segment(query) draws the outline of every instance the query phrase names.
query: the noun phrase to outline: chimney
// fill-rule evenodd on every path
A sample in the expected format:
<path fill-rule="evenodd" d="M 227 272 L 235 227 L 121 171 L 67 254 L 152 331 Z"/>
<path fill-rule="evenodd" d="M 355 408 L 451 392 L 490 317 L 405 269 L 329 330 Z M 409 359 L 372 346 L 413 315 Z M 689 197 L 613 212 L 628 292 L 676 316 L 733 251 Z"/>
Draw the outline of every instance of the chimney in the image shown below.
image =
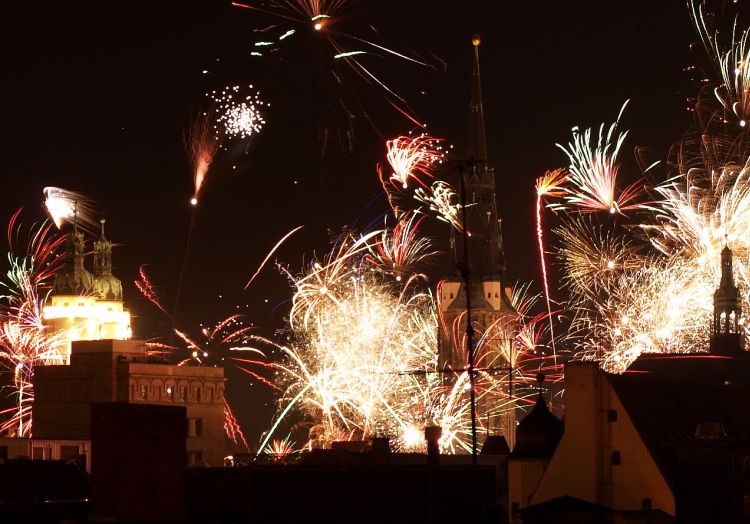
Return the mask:
<path fill-rule="evenodd" d="M 387 437 L 372 437 L 372 443 L 373 463 L 379 465 L 385 465 L 388 461 L 388 455 L 390 452 L 390 439 Z"/>
<path fill-rule="evenodd" d="M 442 428 L 438 426 L 425 427 L 425 440 L 427 441 L 428 457 L 428 465 L 433 466 L 438 466 L 440 462 L 440 451 L 438 442 L 442 435 Z"/>

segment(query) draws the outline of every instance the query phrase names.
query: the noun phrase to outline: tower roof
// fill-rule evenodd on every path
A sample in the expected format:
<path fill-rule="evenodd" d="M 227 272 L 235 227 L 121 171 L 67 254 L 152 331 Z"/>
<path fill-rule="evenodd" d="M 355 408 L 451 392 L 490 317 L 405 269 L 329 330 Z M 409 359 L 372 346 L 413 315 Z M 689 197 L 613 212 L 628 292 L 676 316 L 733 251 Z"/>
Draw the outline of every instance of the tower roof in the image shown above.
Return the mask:
<path fill-rule="evenodd" d="M 101 219 L 101 234 L 98 240 L 94 242 L 94 272 L 95 276 L 94 287 L 94 291 L 100 300 L 107 300 L 122 301 L 122 286 L 121 281 L 112 274 L 111 255 L 112 247 L 112 243 L 105 237 L 104 230 L 105 219 Z"/>
<path fill-rule="evenodd" d="M 90 272 L 85 269 L 83 265 L 83 258 L 84 254 L 83 249 L 84 242 L 82 233 L 78 229 L 76 224 L 66 238 L 66 252 L 65 265 L 55 275 L 53 290 L 53 295 L 84 295 L 89 293 L 93 284 L 93 277 Z"/>
<path fill-rule="evenodd" d="M 511 454 L 511 458 L 546 458 L 552 456 L 562 436 L 563 430 L 563 423 L 549 411 L 541 391 L 531 412 L 519 423 L 516 432 L 516 444 Z"/>

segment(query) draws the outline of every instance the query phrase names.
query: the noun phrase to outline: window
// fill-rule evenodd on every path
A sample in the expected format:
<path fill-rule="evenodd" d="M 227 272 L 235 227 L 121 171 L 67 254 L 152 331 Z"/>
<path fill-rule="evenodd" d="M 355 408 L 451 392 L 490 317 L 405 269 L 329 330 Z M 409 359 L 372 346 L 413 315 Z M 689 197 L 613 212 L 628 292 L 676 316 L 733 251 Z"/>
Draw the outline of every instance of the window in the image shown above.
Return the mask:
<path fill-rule="evenodd" d="M 180 400 L 184 402 L 188 401 L 187 400 L 187 387 L 183 386 L 180 389 Z"/>
<path fill-rule="evenodd" d="M 188 467 L 198 467 L 202 465 L 202 452 L 188 452 Z"/>
<path fill-rule="evenodd" d="M 202 437 L 202 419 L 188 419 L 188 435 L 186 436 L 193 437 Z"/>
<path fill-rule="evenodd" d="M 617 420 L 617 411 L 615 410 L 608 410 L 607 420 L 610 422 L 616 422 Z"/>
<path fill-rule="evenodd" d="M 174 400 L 174 395 L 172 386 L 167 388 L 167 394 L 169 402 Z"/>
<path fill-rule="evenodd" d="M 146 400 L 147 398 L 147 387 L 146 385 L 142 385 L 141 388 L 141 398 L 142 400 Z"/>
<path fill-rule="evenodd" d="M 611 465 L 621 465 L 621 455 L 619 451 L 613 451 L 611 455 Z"/>
<path fill-rule="evenodd" d="M 200 402 L 201 398 L 201 388 L 199 387 L 195 389 L 195 400 L 196 402 Z"/>

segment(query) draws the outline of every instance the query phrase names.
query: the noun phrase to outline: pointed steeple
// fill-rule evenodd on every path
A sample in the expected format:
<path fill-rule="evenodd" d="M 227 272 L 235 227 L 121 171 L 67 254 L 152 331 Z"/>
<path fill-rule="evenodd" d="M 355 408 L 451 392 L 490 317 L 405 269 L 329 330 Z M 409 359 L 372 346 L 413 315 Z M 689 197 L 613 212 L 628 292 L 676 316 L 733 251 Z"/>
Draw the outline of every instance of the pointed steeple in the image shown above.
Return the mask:
<path fill-rule="evenodd" d="M 486 143 L 482 93 L 478 51 L 481 39 L 479 34 L 474 34 L 472 40 L 474 47 L 474 62 L 472 82 L 470 122 L 469 131 L 469 138 L 467 155 L 469 159 L 475 167 L 477 171 L 481 173 L 487 170 L 488 163 Z"/>
<path fill-rule="evenodd" d="M 501 222 L 498 215 L 495 199 L 495 179 L 494 170 L 489 166 L 487 154 L 478 49 L 481 41 L 479 34 L 474 34 L 472 40 L 474 47 L 474 66 L 473 70 L 467 156 L 468 169 L 460 175 L 464 178 L 464 186 L 467 209 L 467 226 L 469 234 L 469 262 L 471 277 L 476 283 L 491 281 L 499 281 L 503 289 L 505 261 L 502 243 Z M 462 240 L 452 237 L 451 242 L 454 260 L 459 261 L 463 259 Z M 461 307 L 457 302 L 456 307 Z"/>
<path fill-rule="evenodd" d="M 94 276 L 98 277 L 107 272 L 111 272 L 111 242 L 105 237 L 104 230 L 105 219 L 101 219 L 101 234 L 99 239 L 94 242 Z"/>

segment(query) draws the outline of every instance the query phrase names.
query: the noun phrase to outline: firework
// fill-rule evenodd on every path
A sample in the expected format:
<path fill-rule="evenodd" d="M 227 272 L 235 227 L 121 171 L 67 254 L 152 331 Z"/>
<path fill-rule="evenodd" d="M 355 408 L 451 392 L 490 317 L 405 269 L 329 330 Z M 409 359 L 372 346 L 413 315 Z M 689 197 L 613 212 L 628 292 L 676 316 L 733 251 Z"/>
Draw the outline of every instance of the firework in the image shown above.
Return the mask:
<path fill-rule="evenodd" d="M 326 41 L 333 63 L 330 70 L 339 80 L 336 84 L 344 84 L 356 100 L 357 105 L 362 106 L 363 100 L 359 99 L 351 90 L 351 82 L 341 80 L 342 69 L 337 64 L 342 61 L 361 79 L 368 85 L 375 84 L 381 88 L 381 92 L 389 104 L 416 125 L 424 127 L 417 119 L 405 100 L 395 92 L 368 68 L 363 63 L 361 58 L 368 55 L 373 51 L 380 54 L 385 53 L 422 66 L 433 67 L 422 60 L 399 53 L 394 50 L 377 44 L 369 40 L 341 32 L 339 25 L 340 15 L 353 0 L 282 0 L 272 5 L 275 9 L 234 2 L 231 5 L 268 14 L 278 19 L 310 27 Z M 273 25 L 261 31 L 264 39 L 255 42 L 255 50 L 250 54 L 261 57 L 267 52 L 278 51 L 282 42 L 296 33 L 295 29 L 281 28 Z M 366 111 L 364 116 L 375 126 Z M 351 112 L 344 106 L 347 113 L 351 116 Z M 339 99 L 342 105 L 344 100 Z"/>
<path fill-rule="evenodd" d="M 719 37 L 720 32 L 710 27 L 704 12 L 704 4 L 689 1 L 691 18 L 704 46 L 708 53 L 715 71 L 720 80 L 719 85 L 713 87 L 713 94 L 724 110 L 720 112 L 713 112 L 708 117 L 722 123 L 726 123 L 730 118 L 743 128 L 750 117 L 750 46 L 748 46 L 748 32 L 740 29 L 737 24 L 733 24 L 727 49 L 722 49 Z"/>
<path fill-rule="evenodd" d="M 419 178 L 418 173 L 431 177 L 436 164 L 442 163 L 445 157 L 438 140 L 425 134 L 414 137 L 400 136 L 395 139 L 387 141 L 387 159 L 394 172 L 390 176 L 391 183 L 397 187 L 407 188 L 409 179 L 413 179 L 423 186 L 427 187 Z M 379 172 L 385 189 L 381 165 Z"/>
<path fill-rule="evenodd" d="M 405 277 L 419 272 L 414 269 L 421 265 L 430 263 L 430 258 L 438 253 L 433 250 L 431 241 L 419 234 L 418 228 L 424 217 L 417 218 L 415 212 L 406 212 L 400 218 L 396 226 L 392 228 L 387 228 L 383 230 L 380 238 L 374 241 L 374 247 L 370 251 L 371 260 L 381 271 L 395 275 L 396 280 L 400 281 Z"/>
<path fill-rule="evenodd" d="M 46 187 L 43 191 L 45 198 L 44 206 L 55 224 L 59 229 L 64 221 L 70 223 L 74 223 L 88 230 L 96 231 L 99 225 L 97 215 L 90 199 L 83 194 L 54 187 Z"/>
<path fill-rule="evenodd" d="M 552 320 L 551 300 L 550 296 L 543 238 L 542 217 L 543 206 L 542 202 L 545 197 L 562 197 L 565 193 L 561 187 L 567 178 L 567 173 L 563 168 L 552 171 L 548 171 L 544 176 L 537 179 L 536 186 L 537 199 L 536 202 L 536 221 L 537 239 L 539 248 L 543 282 L 548 315 L 550 320 L 550 333 L 552 342 L 554 345 L 554 330 Z"/>
<path fill-rule="evenodd" d="M 185 145 L 193 171 L 194 187 L 194 192 L 191 202 L 193 206 L 197 204 L 199 194 L 203 186 L 207 172 L 221 144 L 220 137 L 216 132 L 215 123 L 215 115 L 211 111 L 198 114 L 192 121 L 185 137 Z"/>
<path fill-rule="evenodd" d="M 255 359 L 235 359 L 248 364 L 275 368 L 275 384 L 280 389 L 279 410 L 275 423 L 261 444 L 261 450 L 271 441 L 273 433 L 291 412 L 300 412 L 311 424 L 309 447 L 327 447 L 335 440 L 362 440 L 372 436 L 389 436 L 395 448 L 407 451 L 424 451 L 424 428 L 433 424 L 443 427 L 441 446 L 444 452 L 469 452 L 471 439 L 471 407 L 468 397 L 468 373 L 466 369 L 447 370 L 452 380 L 446 380 L 437 352 L 438 308 L 433 295 L 419 290 L 425 278 L 411 269 L 393 270 L 394 265 L 409 268 L 408 260 L 419 262 L 431 251 L 415 234 L 414 215 L 406 214 L 397 228 L 358 235 L 345 229 L 323 261 L 313 260 L 300 275 L 283 270 L 293 284 L 294 296 L 284 345 L 256 338 L 255 343 L 275 346 L 284 356 L 279 363 L 271 364 Z M 477 371 L 476 391 L 478 400 L 486 405 L 487 424 L 515 408 L 517 399 L 508 394 L 507 380 L 510 370 L 503 358 L 517 364 L 524 352 L 514 334 L 502 354 L 496 351 L 500 331 L 507 337 L 507 325 L 499 321 L 494 332 L 481 342 L 482 368 Z M 536 344 L 534 330 L 529 328 L 523 340 Z"/>
<path fill-rule="evenodd" d="M 422 188 L 416 188 L 414 198 L 419 201 L 429 206 L 429 209 L 437 214 L 438 219 L 449 224 L 459 232 L 463 231 L 461 215 L 461 206 L 459 196 L 456 190 L 448 183 L 441 181 L 435 181 L 429 190 Z"/>
<path fill-rule="evenodd" d="M 726 245 L 734 252 L 734 277 L 741 289 L 750 287 L 750 157 L 747 127 L 725 125 L 733 119 L 741 122 L 747 115 L 745 86 L 746 42 L 736 26 L 730 50 L 721 52 L 716 33 L 710 31 L 703 18 L 702 7 L 691 4 L 694 21 L 719 76 L 699 93 L 696 105 L 696 124 L 672 147 L 667 181 L 647 188 L 652 202 L 637 202 L 645 197 L 635 192 L 614 197 L 612 178 L 605 178 L 607 191 L 595 191 L 586 177 L 572 171 L 562 207 L 574 212 L 604 209 L 619 211 L 626 205 L 639 210 L 637 217 L 618 216 L 601 222 L 596 214 L 590 213 L 585 218 L 576 213 L 562 218 L 563 224 L 555 230 L 560 240 L 559 254 L 563 268 L 563 283 L 571 295 L 567 306 L 572 316 L 568 340 L 580 358 L 599 360 L 607 371 L 621 372 L 642 353 L 692 353 L 706 351 L 713 311 L 713 294 L 720 280 L 720 252 Z M 601 165 L 613 166 L 622 138 L 612 127 L 606 135 L 602 131 L 594 155 L 579 154 L 589 142 L 586 136 L 569 146 L 568 156 L 575 166 L 593 166 L 602 157 Z M 743 296 L 743 306 L 750 309 L 750 297 Z M 748 325 L 741 323 L 747 341 Z"/>
<path fill-rule="evenodd" d="M 20 211 L 11 218 L 8 231 L 10 250 L 8 258 L 10 265 L 5 281 L 0 282 L 6 291 L 0 298 L 0 366 L 13 375 L 11 384 L 12 395 L 16 397 L 14 407 L 4 410 L 1 414 L 7 417 L 0 427 L 4 431 L 14 428 L 16 436 L 30 436 L 32 427 L 33 388 L 32 381 L 35 366 L 40 365 L 65 363 L 65 356 L 61 353 L 59 335 L 49 334 L 45 328 L 42 312 L 48 279 L 60 268 L 62 257 L 57 251 L 62 241 L 62 237 L 55 237 L 49 224 L 45 222 L 34 224 L 26 235 L 28 239 L 25 245 L 18 242 L 22 228 L 17 222 Z"/>
<path fill-rule="evenodd" d="M 637 183 L 627 187 L 616 196 L 616 184 L 619 167 L 617 157 L 628 132 L 618 133 L 619 120 L 628 102 L 623 105 L 618 117 L 605 134 L 604 123 L 599 129 L 597 142 L 595 146 L 591 143 L 592 128 L 581 132 L 577 127 L 573 128 L 573 140 L 567 147 L 557 144 L 567 155 L 571 163 L 569 169 L 571 184 L 565 197 L 566 204 L 587 211 L 608 211 L 613 214 L 637 207 L 635 200 L 641 192 Z"/>
<path fill-rule="evenodd" d="M 265 123 L 260 110 L 265 104 L 261 101 L 259 92 L 251 93 L 245 93 L 253 88 L 252 84 L 246 88 L 239 86 L 228 87 L 221 91 L 215 91 L 208 95 L 213 101 L 213 106 L 216 116 L 214 128 L 217 132 L 217 136 L 225 135 L 229 137 L 244 139 L 259 133 Z"/>

